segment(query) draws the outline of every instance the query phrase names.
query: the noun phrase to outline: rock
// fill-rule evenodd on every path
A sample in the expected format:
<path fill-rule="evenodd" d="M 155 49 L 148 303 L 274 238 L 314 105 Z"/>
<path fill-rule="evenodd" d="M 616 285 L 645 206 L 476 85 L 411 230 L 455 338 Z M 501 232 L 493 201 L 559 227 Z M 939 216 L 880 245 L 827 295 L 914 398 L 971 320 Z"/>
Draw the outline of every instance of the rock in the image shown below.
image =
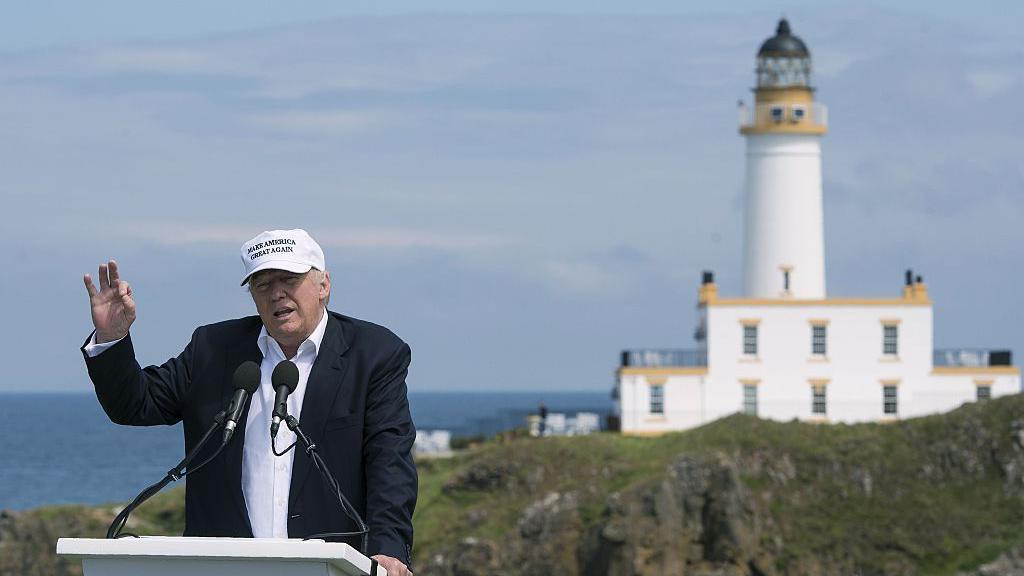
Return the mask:
<path fill-rule="evenodd" d="M 958 573 L 958 576 L 1024 576 L 1024 549 L 1019 546 L 1006 552 L 992 562 L 983 565 L 971 571 Z"/>
<path fill-rule="evenodd" d="M 487 462 L 482 462 L 469 468 L 446 482 L 442 488 L 443 493 L 453 493 L 463 491 L 488 491 L 500 488 L 511 488 L 514 483 L 514 469 L 510 466 Z"/>
<path fill-rule="evenodd" d="M 574 526 L 576 522 L 576 515 L 577 499 L 574 491 L 563 494 L 556 492 L 550 492 L 543 499 L 528 506 L 524 511 L 518 523 L 518 530 L 523 539 L 534 539 L 551 537 L 555 533 L 566 530 Z"/>
<path fill-rule="evenodd" d="M 705 505 L 702 516 L 704 530 L 703 539 L 705 546 L 705 559 L 714 562 L 746 563 L 753 555 L 755 543 L 754 535 L 751 529 L 753 516 L 747 491 L 740 481 L 734 467 L 724 466 L 716 471 L 705 494 Z"/>
<path fill-rule="evenodd" d="M 466 515 L 466 520 L 469 525 L 473 527 L 476 527 L 486 521 L 489 515 L 487 510 L 482 508 L 476 508 L 468 511 Z"/>
<path fill-rule="evenodd" d="M 485 576 L 493 574 L 498 568 L 497 560 L 498 556 L 497 545 L 492 542 L 475 538 L 467 538 L 461 541 L 460 545 L 453 554 L 450 575 L 455 576 Z"/>

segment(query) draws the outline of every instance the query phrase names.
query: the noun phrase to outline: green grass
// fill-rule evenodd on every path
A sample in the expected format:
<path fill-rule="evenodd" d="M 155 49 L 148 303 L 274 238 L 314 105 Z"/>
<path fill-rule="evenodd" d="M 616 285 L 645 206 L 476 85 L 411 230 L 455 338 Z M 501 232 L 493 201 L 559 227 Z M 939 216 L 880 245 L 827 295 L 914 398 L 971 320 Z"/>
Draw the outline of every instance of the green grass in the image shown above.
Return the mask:
<path fill-rule="evenodd" d="M 184 530 L 185 521 L 184 500 L 184 486 L 177 486 L 159 493 L 143 504 L 133 513 L 132 518 L 141 530 L 150 535 L 181 535 Z"/>

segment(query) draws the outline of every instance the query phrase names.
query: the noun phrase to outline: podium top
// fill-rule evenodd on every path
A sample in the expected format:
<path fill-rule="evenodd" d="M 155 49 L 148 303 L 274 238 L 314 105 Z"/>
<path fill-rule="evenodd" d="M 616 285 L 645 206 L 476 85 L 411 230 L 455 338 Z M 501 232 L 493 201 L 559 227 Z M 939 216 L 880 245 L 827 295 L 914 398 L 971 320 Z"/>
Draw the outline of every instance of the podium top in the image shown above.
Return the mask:
<path fill-rule="evenodd" d="M 148 536 L 139 538 L 99 539 L 73 538 L 60 538 L 57 543 L 56 554 L 84 558 L 114 558 L 118 557 L 159 558 L 224 559 L 318 561 L 329 563 L 339 568 L 356 567 L 363 574 L 369 574 L 370 560 L 347 544 L 312 540 L 260 538 L 221 538 Z M 378 574 L 384 576 L 386 571 L 378 567 Z"/>

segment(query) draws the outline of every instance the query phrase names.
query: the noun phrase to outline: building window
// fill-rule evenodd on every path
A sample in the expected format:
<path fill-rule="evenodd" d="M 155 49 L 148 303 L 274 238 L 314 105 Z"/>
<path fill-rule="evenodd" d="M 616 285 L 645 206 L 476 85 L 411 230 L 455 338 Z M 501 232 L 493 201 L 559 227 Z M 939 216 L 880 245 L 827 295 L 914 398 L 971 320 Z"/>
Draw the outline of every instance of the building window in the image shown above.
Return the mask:
<path fill-rule="evenodd" d="M 883 326 L 883 355 L 896 356 L 898 353 L 898 326 L 893 324 L 888 324 Z"/>
<path fill-rule="evenodd" d="M 664 385 L 653 385 L 649 387 L 650 395 L 650 413 L 653 414 L 664 415 Z"/>
<path fill-rule="evenodd" d="M 797 123 L 801 121 L 805 118 L 806 113 L 806 109 L 802 106 L 793 106 L 791 112 L 791 120 L 793 123 Z"/>
<path fill-rule="evenodd" d="M 976 388 L 976 398 L 978 402 L 986 401 L 991 399 L 991 385 L 978 385 Z"/>
<path fill-rule="evenodd" d="M 885 385 L 883 388 L 883 413 L 887 415 L 897 415 L 897 387 L 894 385 Z"/>
<path fill-rule="evenodd" d="M 824 415 L 827 413 L 826 409 L 827 405 L 826 400 L 826 386 L 820 385 L 816 385 L 811 389 L 813 390 L 812 409 L 812 414 L 817 415 Z"/>
<path fill-rule="evenodd" d="M 743 354 L 753 356 L 758 354 L 758 326 L 755 324 L 747 324 L 743 326 Z"/>
<path fill-rule="evenodd" d="M 825 356 L 827 351 L 826 345 L 827 335 L 827 326 L 823 325 L 812 325 L 812 355 Z"/>
<path fill-rule="evenodd" d="M 770 108 L 770 115 L 772 120 L 776 123 L 781 123 L 784 118 L 784 108 L 781 106 L 774 106 Z"/>
<path fill-rule="evenodd" d="M 743 384 L 743 413 L 753 416 L 757 416 L 757 384 Z"/>

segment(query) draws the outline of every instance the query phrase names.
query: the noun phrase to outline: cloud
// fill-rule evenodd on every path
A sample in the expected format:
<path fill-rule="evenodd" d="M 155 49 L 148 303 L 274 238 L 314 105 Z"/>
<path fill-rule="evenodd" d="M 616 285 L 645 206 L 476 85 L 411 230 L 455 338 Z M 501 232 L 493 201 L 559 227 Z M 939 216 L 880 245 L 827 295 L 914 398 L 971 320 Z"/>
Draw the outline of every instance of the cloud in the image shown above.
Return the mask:
<path fill-rule="evenodd" d="M 249 117 L 243 120 L 253 126 L 280 134 L 286 134 L 298 136 L 351 136 L 360 134 L 380 124 L 382 120 L 378 114 L 365 112 L 333 111 L 292 111 L 268 113 Z"/>
<path fill-rule="evenodd" d="M 622 275 L 620 270 L 603 266 L 598 263 L 581 260 L 557 260 L 542 262 L 539 269 L 541 281 L 549 288 L 569 296 L 597 296 L 620 295 L 627 292 L 632 280 L 629 276 Z"/>
<path fill-rule="evenodd" d="M 1011 73 L 1001 71 L 985 70 L 968 72 L 968 80 L 976 92 L 976 94 L 982 98 L 988 98 L 1009 91 L 1013 86 L 1019 82 L 1019 77 Z"/>
<path fill-rule="evenodd" d="M 136 46 L 129 48 L 120 47 L 99 49 L 82 57 L 79 62 L 89 67 L 86 71 L 95 74 L 105 74 L 131 72 L 140 72 L 174 74 L 202 74 L 221 73 L 229 71 L 229 67 L 216 65 L 208 53 L 200 50 L 174 47 L 165 48 Z"/>
<path fill-rule="evenodd" d="M 398 228 L 356 228 L 346 229 L 317 227 L 309 230 L 315 239 L 325 248 L 398 249 L 430 249 L 450 251 L 470 251 L 505 245 L 507 241 L 495 236 L 465 234 Z M 154 242 L 168 246 L 186 246 L 206 244 L 224 244 L 238 246 L 258 232 L 258 226 L 193 225 L 169 222 L 144 221 L 107 229 L 106 233 L 126 240 Z"/>
<path fill-rule="evenodd" d="M 360 230 L 329 230 L 318 233 L 318 238 L 322 236 L 325 245 L 336 247 L 377 248 L 428 248 L 446 250 L 472 250 L 506 244 L 506 242 L 497 237 L 413 230 L 393 229 L 364 229 Z"/>

